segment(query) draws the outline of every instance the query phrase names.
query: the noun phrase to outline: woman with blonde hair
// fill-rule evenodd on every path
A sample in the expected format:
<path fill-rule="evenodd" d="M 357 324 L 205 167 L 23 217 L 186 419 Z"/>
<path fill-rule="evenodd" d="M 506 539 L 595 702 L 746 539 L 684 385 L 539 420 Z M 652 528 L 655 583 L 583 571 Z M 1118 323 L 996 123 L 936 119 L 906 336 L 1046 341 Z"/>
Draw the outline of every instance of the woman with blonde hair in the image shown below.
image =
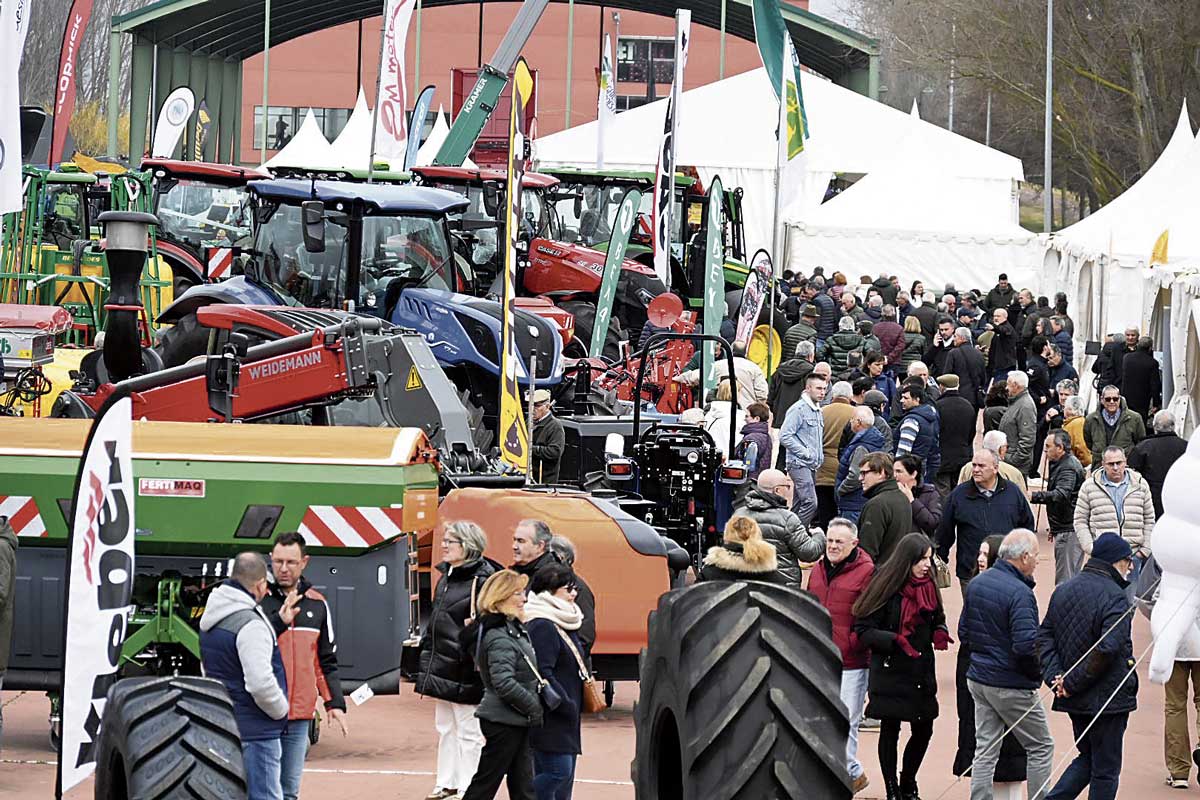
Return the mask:
<path fill-rule="evenodd" d="M 897 372 L 902 375 L 906 375 L 908 368 L 912 363 L 922 360 L 926 349 L 926 339 L 922 332 L 920 318 L 910 315 L 904 320 L 904 339 L 905 345 L 901 357 L 901 361 Z"/>
<path fill-rule="evenodd" d="M 711 436 L 717 448 L 729 459 L 735 448 L 741 441 L 741 430 L 745 424 L 745 409 L 738 408 L 731 384 L 727 378 L 719 383 L 716 394 L 716 399 L 710 403 L 705 415 L 705 428 Z M 736 416 L 734 439 L 730 439 L 730 416 Z"/>
<path fill-rule="evenodd" d="M 506 569 L 495 573 L 483 584 L 478 601 L 479 618 L 466 627 L 462 639 L 463 645 L 473 653 L 484 687 L 483 698 L 476 712 L 485 740 L 477 770 L 462 798 L 466 800 L 492 800 L 505 777 L 509 796 L 513 800 L 534 800 L 530 728 L 542 725 L 543 709 L 539 693 L 540 681 L 535 665 L 536 654 L 524 625 L 527 577 Z"/>
<path fill-rule="evenodd" d="M 779 571 L 775 547 L 763 539 L 758 523 L 750 517 L 738 515 L 731 518 L 725 528 L 723 545 L 710 548 L 700 571 L 698 580 L 756 581 L 783 584 L 788 583 Z"/>

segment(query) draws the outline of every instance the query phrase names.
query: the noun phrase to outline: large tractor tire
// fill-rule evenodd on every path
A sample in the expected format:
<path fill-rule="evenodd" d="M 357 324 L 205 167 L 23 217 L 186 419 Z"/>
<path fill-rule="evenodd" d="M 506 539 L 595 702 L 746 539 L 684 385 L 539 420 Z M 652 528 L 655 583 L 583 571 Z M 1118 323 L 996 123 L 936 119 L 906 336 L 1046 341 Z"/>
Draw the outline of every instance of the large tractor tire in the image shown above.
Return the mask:
<path fill-rule="evenodd" d="M 558 303 L 559 307 L 573 315 L 575 323 L 575 337 L 586 347 L 590 347 L 593 329 L 595 325 L 596 309 L 595 304 L 585 301 L 574 300 Z M 619 344 L 622 338 L 622 330 L 619 322 L 615 316 L 611 316 L 603 350 L 603 357 L 611 362 L 619 359 Z M 596 353 L 589 355 L 598 356 L 602 354 Z"/>
<path fill-rule="evenodd" d="M 641 655 L 639 701 L 635 707 L 636 753 L 632 774 L 637 800 L 766 800 L 770 798 L 847 800 L 852 796 L 845 754 L 849 727 L 847 711 L 840 699 L 841 655 L 832 641 L 829 614 L 806 593 L 761 582 L 704 582 L 665 593 L 649 620 L 648 645 Z"/>
<path fill-rule="evenodd" d="M 128 678 L 117 682 L 109 691 L 98 744 L 95 796 L 113 800 L 179 800 L 201 798 L 213 800 L 244 800 L 246 796 L 245 774 L 240 739 L 230 698 L 217 680 L 195 677 Z"/>

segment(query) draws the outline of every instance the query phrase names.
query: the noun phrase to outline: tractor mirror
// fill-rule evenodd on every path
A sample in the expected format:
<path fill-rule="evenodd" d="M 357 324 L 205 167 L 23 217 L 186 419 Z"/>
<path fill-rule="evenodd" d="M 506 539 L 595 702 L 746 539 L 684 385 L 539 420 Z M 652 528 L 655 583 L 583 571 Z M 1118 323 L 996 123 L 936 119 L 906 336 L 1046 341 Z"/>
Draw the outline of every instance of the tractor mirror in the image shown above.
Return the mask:
<path fill-rule="evenodd" d="M 482 194 L 485 213 L 489 216 L 494 218 L 499 214 L 500 208 L 500 193 L 498 185 L 493 181 L 484 182 Z"/>
<path fill-rule="evenodd" d="M 575 219 L 580 219 L 582 214 L 582 193 L 575 193 L 573 201 L 573 211 Z"/>
<path fill-rule="evenodd" d="M 312 200 L 301 203 L 303 237 L 305 250 L 310 253 L 321 253 L 325 251 L 325 244 L 324 231 L 325 227 L 324 216 L 324 202 L 317 200 Z"/>
<path fill-rule="evenodd" d="M 605 442 L 605 453 L 618 458 L 624 456 L 624 446 L 625 440 L 622 434 L 616 432 L 607 434 Z"/>

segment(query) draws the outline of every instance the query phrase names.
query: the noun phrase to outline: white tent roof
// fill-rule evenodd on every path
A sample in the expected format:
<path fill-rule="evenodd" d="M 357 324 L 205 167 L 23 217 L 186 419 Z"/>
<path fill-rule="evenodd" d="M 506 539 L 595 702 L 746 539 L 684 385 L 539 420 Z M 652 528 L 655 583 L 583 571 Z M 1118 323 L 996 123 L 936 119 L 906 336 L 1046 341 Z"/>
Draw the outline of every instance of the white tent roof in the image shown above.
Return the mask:
<path fill-rule="evenodd" d="M 1174 133 L 1158 159 L 1134 185 L 1095 213 L 1054 234 L 1051 239 L 1051 246 L 1059 251 L 1083 258 L 1111 257 L 1111 261 L 1132 266 L 1139 262 L 1147 263 L 1154 244 L 1181 203 L 1188 203 L 1188 208 L 1194 210 L 1195 206 L 1189 198 L 1194 194 L 1195 181 L 1200 177 L 1200 148 L 1192 133 L 1185 103 Z"/>
<path fill-rule="evenodd" d="M 369 158 L 372 118 L 372 114 L 367 105 L 365 92 L 360 88 L 355 106 L 349 119 L 341 132 L 330 147 L 338 165 L 347 169 L 368 170 L 370 157 Z"/>
<path fill-rule="evenodd" d="M 317 169 L 336 169 L 341 166 L 330 144 L 317 124 L 311 109 L 309 109 L 301 126 L 293 138 L 274 156 L 262 165 L 266 168 L 291 167 Z"/>
<path fill-rule="evenodd" d="M 427 166 L 432 164 L 433 160 L 449 133 L 449 127 L 444 114 L 443 107 L 439 104 L 439 109 L 429 135 L 421 145 L 417 154 L 415 166 Z"/>

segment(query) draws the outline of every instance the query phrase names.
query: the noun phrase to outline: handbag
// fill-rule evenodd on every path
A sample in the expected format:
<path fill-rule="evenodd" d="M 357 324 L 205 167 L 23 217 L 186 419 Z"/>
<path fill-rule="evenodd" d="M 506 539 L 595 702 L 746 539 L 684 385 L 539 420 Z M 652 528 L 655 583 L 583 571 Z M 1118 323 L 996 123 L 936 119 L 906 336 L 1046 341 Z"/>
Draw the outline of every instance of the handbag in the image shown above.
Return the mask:
<path fill-rule="evenodd" d="M 563 701 L 561 694 L 547 681 L 542 677 L 531 659 L 522 652 L 522 656 L 533 672 L 539 684 L 538 692 L 543 706 L 547 711 L 552 711 L 559 707 Z"/>
<path fill-rule="evenodd" d="M 606 709 L 607 705 L 598 687 L 594 678 L 588 670 L 580 653 L 570 638 L 562 629 L 558 627 L 558 632 L 574 656 L 578 665 L 580 677 L 582 681 L 582 691 L 581 712 L 591 714 L 598 713 Z"/>
<path fill-rule="evenodd" d="M 932 562 L 935 585 L 940 589 L 948 589 L 952 584 L 952 574 L 948 565 L 940 556 L 935 553 L 932 558 Z"/>

